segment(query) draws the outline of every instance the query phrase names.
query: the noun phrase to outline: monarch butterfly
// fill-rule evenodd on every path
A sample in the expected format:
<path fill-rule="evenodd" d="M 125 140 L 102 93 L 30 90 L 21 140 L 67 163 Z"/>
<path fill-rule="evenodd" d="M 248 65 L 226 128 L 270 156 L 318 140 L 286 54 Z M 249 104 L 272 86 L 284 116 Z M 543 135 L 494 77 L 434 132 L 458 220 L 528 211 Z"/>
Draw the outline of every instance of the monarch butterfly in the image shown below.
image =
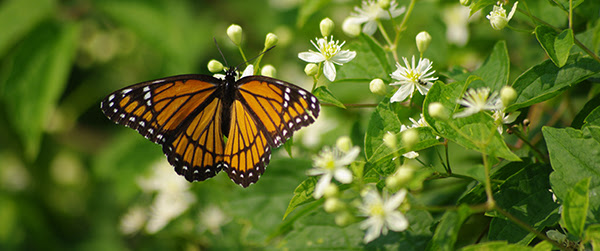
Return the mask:
<path fill-rule="evenodd" d="M 319 100 L 309 92 L 293 84 L 272 78 L 258 75 L 243 77 L 236 81 L 237 71 L 232 67 L 227 70 L 224 80 L 212 76 L 195 74 L 174 76 L 132 85 L 116 91 L 107 96 L 101 103 L 102 112 L 114 122 L 134 129 L 154 143 L 160 144 L 170 163 L 178 174 L 183 176 L 189 181 L 201 181 L 214 176 L 223 169 L 235 183 L 245 187 L 256 182 L 263 173 L 270 160 L 272 147 L 279 147 L 297 130 L 314 122 L 320 111 Z"/>

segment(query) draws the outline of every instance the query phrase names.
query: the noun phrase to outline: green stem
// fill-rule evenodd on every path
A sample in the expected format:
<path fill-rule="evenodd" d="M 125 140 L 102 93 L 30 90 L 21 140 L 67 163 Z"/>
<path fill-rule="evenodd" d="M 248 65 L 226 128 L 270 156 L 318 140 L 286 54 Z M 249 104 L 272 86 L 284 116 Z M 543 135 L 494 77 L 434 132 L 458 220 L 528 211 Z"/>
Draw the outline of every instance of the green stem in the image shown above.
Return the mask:
<path fill-rule="evenodd" d="M 527 138 L 518 128 L 514 127 L 511 128 L 511 129 L 514 135 L 518 137 L 520 139 L 531 148 L 538 157 L 540 161 L 544 163 L 548 163 L 549 162 L 548 157 L 544 154 L 530 142 Z"/>
<path fill-rule="evenodd" d="M 249 62 L 248 62 L 246 57 L 244 53 L 242 48 L 240 47 L 242 46 L 238 46 L 239 51 L 243 59 L 246 64 L 247 67 L 249 64 Z"/>
<path fill-rule="evenodd" d="M 493 196 L 493 191 L 491 186 L 491 182 L 490 175 L 491 177 L 490 170 L 490 163 L 489 163 L 487 154 L 483 153 L 482 152 L 484 166 L 485 174 L 485 190 L 487 197 L 487 201 L 488 209 L 492 209 L 496 208 L 496 204 L 494 199 Z"/>

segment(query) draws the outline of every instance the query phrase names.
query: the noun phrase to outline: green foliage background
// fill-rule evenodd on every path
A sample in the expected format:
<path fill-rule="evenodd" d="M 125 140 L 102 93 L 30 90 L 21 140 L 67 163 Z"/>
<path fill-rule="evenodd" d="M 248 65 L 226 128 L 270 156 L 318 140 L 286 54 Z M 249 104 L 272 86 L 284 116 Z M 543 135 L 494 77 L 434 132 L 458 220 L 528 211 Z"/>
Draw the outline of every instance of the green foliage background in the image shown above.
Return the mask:
<path fill-rule="evenodd" d="M 386 131 L 399 132 L 399 126 L 421 113 L 420 109 L 399 106 L 369 92 L 368 82 L 378 77 L 389 83 L 394 64 L 392 58 L 369 37 L 348 38 L 340 31 L 341 23 L 359 2 L 318 0 L 295 1 L 89 0 L 56 1 L 52 0 L 6 0 L 0 3 L 0 152 L 0 250 L 100 250 L 299 249 L 313 247 L 324 249 L 434 249 L 468 245 L 474 243 L 472 231 L 480 234 L 485 230 L 460 228 L 461 224 L 489 222 L 489 242 L 478 247 L 508 247 L 504 242 L 530 244 L 535 237 L 494 213 L 474 217 L 467 206 L 440 214 L 413 208 L 406 215 L 411 225 L 409 231 L 388 234 L 367 245 L 362 242 L 364 231 L 355 224 L 342 228 L 336 225 L 332 216 L 319 209 L 322 201 L 314 202 L 299 185 L 313 188 L 315 179 L 307 179 L 305 171 L 312 166 L 311 157 L 324 145 L 332 145 L 339 136 L 349 135 L 355 145 L 361 146 L 366 178 L 384 177 L 394 172 L 393 155 L 407 152 L 406 147 L 393 152 L 383 146 L 381 139 Z M 209 74 L 205 66 L 210 59 L 221 59 L 213 41 L 215 37 L 230 65 L 237 65 L 243 61 L 224 32 L 231 23 L 244 27 L 244 48 L 248 57 L 262 50 L 265 35 L 272 31 L 280 37 L 280 44 L 262 60 L 277 67 L 278 78 L 309 88 L 313 82 L 303 74 L 304 63 L 296 57 L 299 52 L 313 49 L 309 41 L 319 36 L 318 22 L 325 16 L 336 21 L 335 39 L 348 41 L 345 48 L 356 51 L 358 58 L 338 69 L 337 82 L 329 84 L 328 89 L 343 103 L 377 103 L 378 107 L 345 109 L 324 105 L 321 119 L 329 122 L 314 127 L 320 134 L 298 133 L 294 139 L 293 159 L 282 149 L 275 150 L 267 171 L 257 184 L 243 190 L 222 174 L 212 179 L 191 185 L 197 202 L 156 234 L 140 233 L 125 236 L 119 229 L 120 219 L 132 206 L 149 204 L 151 199 L 140 191 L 135 179 L 149 173 L 153 164 L 165 158 L 159 146 L 149 142 L 132 130 L 114 124 L 104 117 L 99 107 L 100 100 L 112 91 L 134 83 L 173 75 L 193 73 Z M 500 135 L 495 135 L 492 145 L 483 151 L 504 159 L 523 162 L 501 163 L 491 179 L 503 181 L 494 192 L 498 204 L 540 231 L 559 224 L 558 207 L 548 189 L 552 187 L 559 198 L 575 198 L 564 225 L 575 236 L 584 237 L 584 227 L 598 222 L 600 200 L 594 198 L 580 206 L 587 191 L 596 194 L 600 186 L 600 137 L 598 63 L 582 55 L 579 47 L 564 51 L 563 37 L 569 37 L 568 32 L 555 34 L 546 26 L 538 26 L 533 34 L 493 30 L 485 19 L 469 24 L 470 40 L 464 48 L 449 44 L 445 38 L 444 9 L 458 1 L 418 1 L 398 48 L 399 55 L 406 57 L 418 54 L 413 36 L 426 29 L 434 39 L 424 56 L 432 60 L 443 80 L 457 80 L 453 84 L 433 86 L 427 98 L 417 95 L 414 100 L 418 103 L 458 99 L 467 86 L 476 87 L 490 82 L 494 91 L 511 82 L 519 95 L 509 111 L 526 109 L 531 123 L 530 134 L 549 154 L 552 169 L 546 164 L 532 162 L 527 149 L 508 148 Z M 451 140 L 453 171 L 474 180 L 449 179 L 427 180 L 412 199 L 428 206 L 481 203 L 485 195 L 480 181 L 484 180 L 477 144 L 478 132 L 465 136 L 446 129 L 452 126 L 475 126 L 494 129 L 492 119 L 483 115 L 447 122 L 435 121 L 424 111 L 431 128 L 419 129 L 421 137 L 417 147 L 425 161 L 435 167 L 431 172 L 444 172 L 432 147 L 439 145 L 432 131 Z M 571 33 L 597 55 L 600 42 L 599 3 L 578 1 L 577 18 Z M 545 1 L 526 1 L 536 16 L 557 16 L 544 21 L 563 28 L 567 21 L 559 8 Z M 230 220 L 215 233 L 202 228 L 201 214 L 211 205 L 219 206 Z M 510 135 L 504 140 L 512 146 L 518 139 Z M 315 143 L 304 145 L 302 138 L 310 136 Z M 588 230 L 591 236 L 599 232 L 596 225 Z M 480 80 L 469 79 L 468 71 L 479 76 Z M 588 213 L 585 224 L 576 216 Z M 584 162 L 580 169 L 567 163 Z M 456 108 L 447 101 L 448 110 Z"/>

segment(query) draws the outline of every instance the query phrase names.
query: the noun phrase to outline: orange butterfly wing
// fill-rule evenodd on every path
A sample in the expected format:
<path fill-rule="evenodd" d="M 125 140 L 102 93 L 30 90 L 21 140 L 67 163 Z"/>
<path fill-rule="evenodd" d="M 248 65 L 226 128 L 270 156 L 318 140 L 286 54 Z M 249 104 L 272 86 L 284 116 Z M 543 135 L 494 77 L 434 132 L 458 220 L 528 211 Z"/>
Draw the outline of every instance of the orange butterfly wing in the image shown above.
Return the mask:
<path fill-rule="evenodd" d="M 223 108 L 222 99 L 216 98 L 219 80 L 209 76 L 201 75 L 181 75 L 142 83 L 121 89 L 107 96 L 101 103 L 101 107 L 106 116 L 115 122 L 134 129 L 151 141 L 162 145 L 163 151 L 167 156 L 170 163 L 175 167 L 175 171 L 190 181 L 207 179 L 216 175 L 223 168 L 219 163 L 222 159 L 224 144 L 221 129 L 221 112 Z"/>
<path fill-rule="evenodd" d="M 270 147 L 279 147 L 289 139 L 293 133 L 302 127 L 311 124 L 318 115 L 320 110 L 319 102 L 313 95 L 292 84 L 275 79 L 262 76 L 252 76 L 243 78 L 236 82 L 238 89 L 238 94 L 232 106 L 231 113 L 231 122 L 227 144 L 225 148 L 225 162 L 229 164 L 226 169 L 231 179 L 244 187 L 256 182 L 265 169 L 270 159 Z"/>

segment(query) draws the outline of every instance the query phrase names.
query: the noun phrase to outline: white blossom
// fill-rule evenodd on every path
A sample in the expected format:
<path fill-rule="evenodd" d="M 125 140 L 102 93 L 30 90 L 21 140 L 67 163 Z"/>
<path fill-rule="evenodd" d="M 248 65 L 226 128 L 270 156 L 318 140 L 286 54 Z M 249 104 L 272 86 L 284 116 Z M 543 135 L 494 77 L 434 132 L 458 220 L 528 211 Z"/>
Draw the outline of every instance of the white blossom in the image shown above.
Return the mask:
<path fill-rule="evenodd" d="M 402 213 L 397 210 L 404 200 L 407 192 L 404 188 L 388 198 L 388 194 L 384 190 L 383 197 L 374 189 L 368 189 L 363 196 L 363 202 L 358 208 L 362 215 L 368 217 L 360 225 L 361 229 L 366 229 L 366 233 L 364 239 L 366 243 L 370 242 L 378 237 L 382 234 L 387 234 L 388 230 L 397 231 L 402 231 L 406 230 L 409 224 L 408 221 Z"/>
<path fill-rule="evenodd" d="M 493 9 L 488 16 L 485 17 L 490 20 L 490 23 L 493 29 L 498 30 L 500 30 L 504 28 L 512 18 L 516 10 L 518 4 L 518 0 L 513 6 L 508 16 L 506 14 L 506 10 L 503 8 L 501 3 L 497 3 L 498 5 L 493 6 Z"/>
<path fill-rule="evenodd" d="M 352 181 L 352 173 L 346 166 L 350 165 L 357 157 L 360 151 L 359 147 L 355 146 L 345 153 L 336 148 L 325 147 L 314 159 L 314 168 L 307 171 L 307 174 L 311 176 L 322 175 L 315 187 L 313 195 L 317 199 L 322 197 L 326 189 L 331 182 L 331 179 L 334 178 L 340 182 L 347 184 Z"/>
<path fill-rule="evenodd" d="M 392 78 L 399 81 L 389 84 L 392 85 L 400 85 L 400 87 L 396 93 L 391 97 L 390 102 L 402 102 L 408 97 L 412 98 L 415 88 L 423 95 L 426 95 L 433 84 L 432 81 L 439 79 L 436 77 L 431 77 L 435 71 L 430 71 L 432 68 L 432 62 L 426 58 L 421 58 L 415 67 L 415 59 L 413 55 L 411 65 L 405 57 L 402 58 L 406 66 L 403 66 L 398 63 L 396 64 L 397 70 L 390 74 Z"/>
<path fill-rule="evenodd" d="M 502 103 L 499 98 L 496 92 L 490 93 L 490 88 L 486 87 L 483 87 L 476 90 L 474 89 L 468 89 L 465 93 L 462 99 L 457 101 L 457 103 L 467 107 L 462 111 L 453 115 L 453 118 L 457 118 L 466 117 L 484 110 L 497 110 L 502 109 Z"/>
<path fill-rule="evenodd" d="M 361 7 L 355 7 L 355 13 L 352 13 L 350 17 L 346 19 L 348 23 L 360 24 L 364 24 L 362 32 L 369 35 L 373 35 L 377 29 L 377 21 L 383 19 L 390 19 L 390 13 L 392 19 L 404 13 L 406 9 L 404 6 L 399 8 L 397 3 L 395 1 L 391 1 L 389 9 L 383 9 L 377 2 L 372 0 L 367 1 L 363 1 Z"/>
<path fill-rule="evenodd" d="M 311 42 L 317 49 L 319 51 L 314 51 L 310 50 L 307 52 L 302 52 L 298 54 L 298 57 L 304 61 L 311 63 L 319 63 L 323 62 L 323 72 L 326 78 L 330 81 L 334 81 L 336 76 L 336 70 L 334 64 L 341 65 L 349 62 L 356 57 L 356 51 L 345 50 L 341 50 L 341 48 L 345 43 L 345 41 L 341 43 L 333 40 L 333 36 L 330 36 L 330 40 L 327 40 L 327 38 L 315 38 L 316 43 L 312 41 Z"/>

